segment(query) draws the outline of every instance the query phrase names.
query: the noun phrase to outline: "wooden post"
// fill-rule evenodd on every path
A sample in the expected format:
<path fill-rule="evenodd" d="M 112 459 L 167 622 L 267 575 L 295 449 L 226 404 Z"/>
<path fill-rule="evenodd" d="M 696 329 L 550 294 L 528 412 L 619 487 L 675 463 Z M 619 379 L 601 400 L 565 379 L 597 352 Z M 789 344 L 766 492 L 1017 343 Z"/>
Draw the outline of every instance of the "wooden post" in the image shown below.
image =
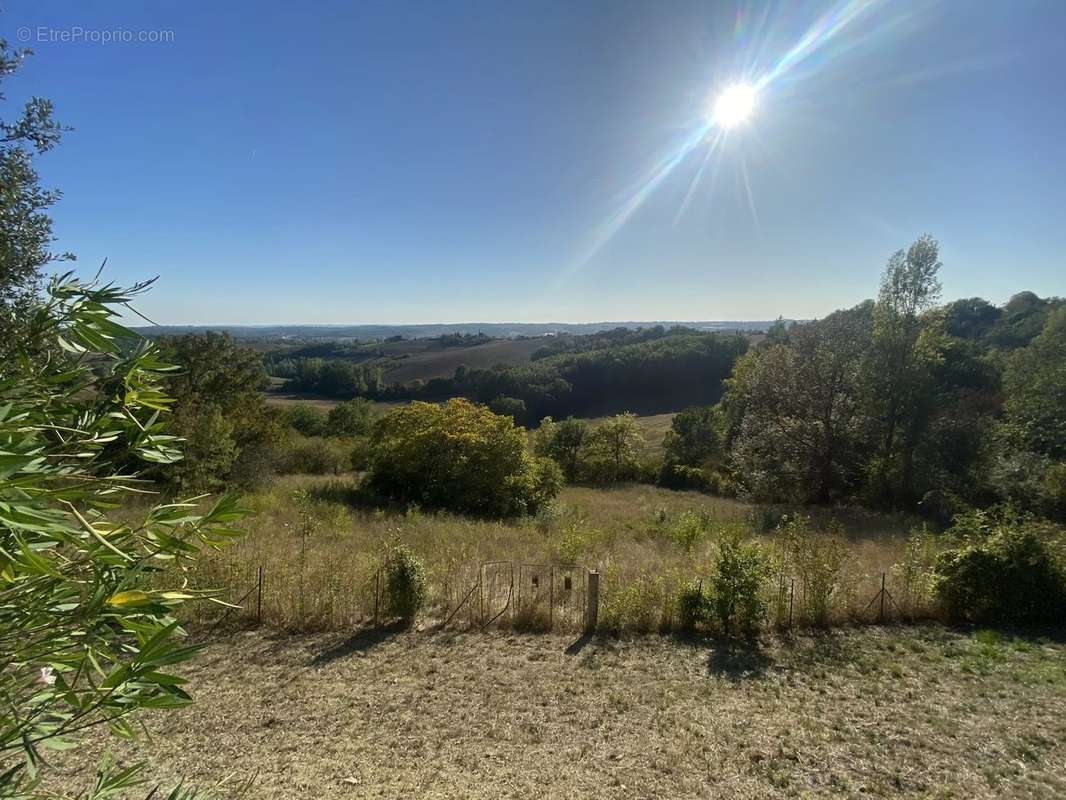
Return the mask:
<path fill-rule="evenodd" d="M 261 625 L 262 621 L 262 599 L 263 577 L 263 569 L 260 564 L 258 568 L 257 593 L 257 625 Z"/>
<path fill-rule="evenodd" d="M 600 575 L 598 571 L 589 569 L 587 577 L 586 620 L 586 632 L 591 633 L 595 631 L 598 623 L 599 583 Z"/>
<path fill-rule="evenodd" d="M 791 630 L 793 623 L 794 590 L 795 580 L 791 577 L 790 582 L 789 611 L 789 619 L 788 626 Z"/>
<path fill-rule="evenodd" d="M 884 623 L 885 601 L 885 591 L 886 575 L 884 571 L 882 574 L 880 597 L 880 605 L 878 623 L 883 624 Z"/>

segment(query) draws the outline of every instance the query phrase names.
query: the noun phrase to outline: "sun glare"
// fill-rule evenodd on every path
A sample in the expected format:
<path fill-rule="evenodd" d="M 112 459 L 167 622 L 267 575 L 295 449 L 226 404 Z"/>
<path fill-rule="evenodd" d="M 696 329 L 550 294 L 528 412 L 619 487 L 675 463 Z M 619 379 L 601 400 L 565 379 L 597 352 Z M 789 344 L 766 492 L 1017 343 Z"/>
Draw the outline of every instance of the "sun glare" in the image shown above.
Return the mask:
<path fill-rule="evenodd" d="M 715 101 L 712 114 L 712 123 L 724 128 L 733 128 L 746 121 L 750 116 L 755 104 L 755 90 L 748 84 L 734 84 L 723 91 Z"/>

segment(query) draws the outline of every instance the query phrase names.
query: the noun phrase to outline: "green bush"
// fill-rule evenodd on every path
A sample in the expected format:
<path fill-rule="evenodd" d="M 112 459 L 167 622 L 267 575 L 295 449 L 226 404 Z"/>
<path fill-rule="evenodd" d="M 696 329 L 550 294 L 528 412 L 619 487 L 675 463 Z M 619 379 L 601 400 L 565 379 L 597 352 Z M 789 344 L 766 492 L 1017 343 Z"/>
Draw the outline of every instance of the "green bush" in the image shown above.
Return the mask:
<path fill-rule="evenodd" d="M 690 510 L 682 513 L 670 531 L 670 536 L 673 541 L 686 552 L 692 551 L 693 547 L 705 539 L 710 530 L 710 517 L 705 513 Z"/>
<path fill-rule="evenodd" d="M 714 617 L 725 634 L 743 633 L 750 634 L 758 630 L 767 614 L 767 605 L 764 597 L 763 586 L 770 574 L 770 561 L 756 542 L 743 541 L 739 534 L 729 533 L 723 536 L 717 549 L 711 583 L 711 597 L 710 606 Z"/>
<path fill-rule="evenodd" d="M 692 632 L 699 625 L 707 620 L 711 612 L 711 605 L 701 581 L 694 581 L 683 587 L 679 592 L 677 598 L 678 619 L 681 631 Z"/>
<path fill-rule="evenodd" d="M 329 411 L 325 421 L 325 432 L 330 435 L 351 436 L 365 435 L 369 432 L 372 422 L 372 404 L 364 398 L 358 398 L 342 402 Z"/>
<path fill-rule="evenodd" d="M 383 497 L 431 508 L 443 508 L 460 512 L 498 516 L 533 514 L 557 495 L 561 482 L 561 472 L 551 460 L 533 458 L 527 453 L 524 431 L 514 425 L 513 421 L 463 399 L 453 399 L 441 404 L 418 402 L 393 410 L 378 421 L 370 439 L 368 487 Z"/>
<path fill-rule="evenodd" d="M 382 566 L 384 579 L 384 606 L 387 617 L 397 618 L 408 624 L 412 622 L 425 603 L 426 595 L 426 577 L 424 563 L 406 547 L 401 545 L 390 549 Z"/>
<path fill-rule="evenodd" d="M 1060 564 L 1056 563 L 1048 546 L 1046 526 L 1008 512 L 975 511 L 959 517 L 948 533 L 955 545 L 938 556 L 936 564 L 935 590 L 945 612 L 951 619 L 994 624 L 1040 624 L 1061 621 L 1066 613 L 1066 577 Z"/>
<path fill-rule="evenodd" d="M 297 439 L 282 451 L 278 459 L 278 471 L 284 474 L 337 474 L 347 471 L 351 466 L 351 453 L 342 443 L 317 437 L 306 439 Z"/>
<path fill-rule="evenodd" d="M 285 408 L 282 414 L 282 422 L 306 437 L 325 435 L 327 428 L 327 418 L 325 414 L 310 405 L 300 403 Z"/>
<path fill-rule="evenodd" d="M 778 528 L 781 568 L 783 572 L 790 572 L 797 577 L 803 595 L 803 610 L 809 622 L 821 626 L 827 623 L 843 584 L 844 570 L 848 557 L 848 547 L 839 530 L 832 529 L 824 534 L 813 530 L 810 518 L 798 514 L 790 517 L 784 515 Z"/>

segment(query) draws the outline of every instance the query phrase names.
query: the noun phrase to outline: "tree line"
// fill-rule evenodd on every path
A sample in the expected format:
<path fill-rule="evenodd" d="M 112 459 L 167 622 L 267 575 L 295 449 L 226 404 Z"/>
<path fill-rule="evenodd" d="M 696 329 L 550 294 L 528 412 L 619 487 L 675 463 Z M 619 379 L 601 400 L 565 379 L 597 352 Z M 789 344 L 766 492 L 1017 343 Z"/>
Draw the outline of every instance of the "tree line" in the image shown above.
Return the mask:
<path fill-rule="evenodd" d="M 947 520 L 959 508 L 1011 501 L 1048 514 L 1066 510 L 1066 308 L 1061 298 L 1040 298 L 1028 291 L 1016 295 L 1002 308 L 976 297 L 940 305 L 938 244 L 926 236 L 891 257 L 884 272 L 877 299 L 832 313 L 823 319 L 778 329 L 737 361 L 719 405 L 679 416 L 667 447 L 664 481 L 682 485 L 698 484 L 762 501 L 816 503 L 855 500 L 877 507 L 921 509 Z"/>

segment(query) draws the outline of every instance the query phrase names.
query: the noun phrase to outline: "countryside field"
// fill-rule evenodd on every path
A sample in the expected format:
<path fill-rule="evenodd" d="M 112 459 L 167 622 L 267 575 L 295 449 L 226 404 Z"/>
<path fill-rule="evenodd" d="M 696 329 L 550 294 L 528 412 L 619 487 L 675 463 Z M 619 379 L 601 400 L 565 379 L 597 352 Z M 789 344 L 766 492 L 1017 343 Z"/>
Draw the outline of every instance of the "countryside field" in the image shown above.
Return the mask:
<path fill-rule="evenodd" d="M 251 796 L 268 800 L 319 797 L 372 798 L 701 798 L 894 797 L 975 800 L 1063 797 L 1066 786 L 1066 645 L 1056 640 L 935 627 L 852 629 L 782 638 L 767 636 L 754 646 L 660 638 L 575 640 L 574 636 L 420 631 L 290 636 L 252 631 L 219 637 L 184 671 L 198 702 L 186 710 L 147 718 L 150 734 L 133 744 L 109 744 L 120 763 L 147 758 L 157 779 L 208 785 L 227 778 L 230 785 L 255 776 Z M 64 757 L 57 782 L 73 785 L 89 773 L 102 744 L 98 741 Z"/>

